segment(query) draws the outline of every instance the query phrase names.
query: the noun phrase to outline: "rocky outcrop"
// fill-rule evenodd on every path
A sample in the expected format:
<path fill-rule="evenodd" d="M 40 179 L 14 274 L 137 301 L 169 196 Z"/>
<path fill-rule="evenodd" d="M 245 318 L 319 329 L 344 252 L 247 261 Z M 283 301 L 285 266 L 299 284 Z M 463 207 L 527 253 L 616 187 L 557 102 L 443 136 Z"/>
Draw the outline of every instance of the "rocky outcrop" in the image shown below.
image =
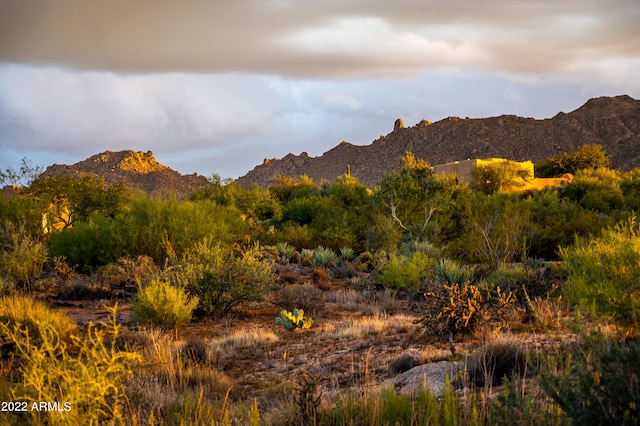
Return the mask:
<path fill-rule="evenodd" d="M 272 185 L 278 175 L 297 176 L 306 174 L 317 182 L 324 180 L 330 181 L 350 170 L 351 174 L 368 187 L 376 185 L 384 174 L 397 170 L 406 151 L 412 151 L 417 158 L 424 159 L 433 165 L 471 158 L 501 157 L 519 161 L 529 160 L 536 161 L 576 150 L 581 145 L 594 143 L 602 145 L 610 157 L 614 168 L 628 170 L 640 166 L 640 101 L 625 95 L 614 97 L 604 97 L 589 100 L 585 105 L 570 113 L 559 113 L 552 118 L 540 120 L 509 115 L 479 119 L 452 117 L 433 123 L 423 120 L 413 127 L 402 127 L 399 119 L 394 126 L 394 131 L 368 145 L 356 146 L 344 141 L 319 157 L 311 157 L 305 152 L 298 156 L 290 154 L 281 159 L 267 160 L 239 179 L 238 183 L 246 187 L 253 183 L 263 186 Z"/>
<path fill-rule="evenodd" d="M 146 152 L 128 150 L 119 152 L 107 151 L 94 155 L 87 159 L 71 165 L 59 165 L 55 164 L 47 168 L 42 176 L 78 176 L 91 173 L 104 179 L 107 185 L 122 182 L 133 189 L 138 189 L 153 195 L 167 195 L 172 194 L 179 198 L 183 198 L 206 185 L 207 181 L 206 177 L 195 174 L 185 175 L 157 162 L 154 153 L 150 151 Z"/>

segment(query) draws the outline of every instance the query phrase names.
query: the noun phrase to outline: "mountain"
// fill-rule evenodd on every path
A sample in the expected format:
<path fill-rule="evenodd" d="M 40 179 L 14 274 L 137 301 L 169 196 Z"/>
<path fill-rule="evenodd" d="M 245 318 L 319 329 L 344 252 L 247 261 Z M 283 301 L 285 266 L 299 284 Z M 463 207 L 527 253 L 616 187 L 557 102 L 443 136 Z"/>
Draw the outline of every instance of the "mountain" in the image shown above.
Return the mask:
<path fill-rule="evenodd" d="M 299 155 L 289 154 L 281 159 L 265 159 L 264 163 L 238 179 L 239 184 L 246 187 L 254 183 L 263 186 L 271 186 L 278 175 L 295 176 L 306 174 L 315 181 L 332 180 L 350 170 L 351 175 L 359 179 L 364 186 L 373 187 L 379 182 L 383 174 L 397 170 L 406 151 L 412 151 L 417 158 L 424 159 L 433 165 L 471 158 L 501 157 L 519 161 L 528 160 L 536 161 L 576 150 L 581 145 L 594 143 L 602 145 L 610 157 L 613 167 L 622 170 L 629 170 L 640 165 L 640 101 L 625 95 L 591 99 L 581 107 L 570 113 L 560 112 L 552 118 L 540 120 L 509 115 L 478 119 L 451 117 L 434 123 L 424 120 L 412 127 L 405 128 L 398 119 L 392 132 L 374 141 L 369 145 L 356 146 L 344 141 L 319 157 L 310 157 L 305 151 Z"/>
<path fill-rule="evenodd" d="M 207 182 L 206 178 L 197 174 L 183 175 L 176 171 L 157 162 L 153 152 L 138 152 L 130 150 L 115 152 L 107 150 L 70 166 L 54 164 L 48 167 L 42 175 L 55 177 L 62 176 L 77 176 L 90 173 L 103 178 L 107 185 L 122 182 L 133 189 L 139 189 L 153 195 L 162 195 L 173 194 L 178 198 L 183 198 L 204 186 Z"/>

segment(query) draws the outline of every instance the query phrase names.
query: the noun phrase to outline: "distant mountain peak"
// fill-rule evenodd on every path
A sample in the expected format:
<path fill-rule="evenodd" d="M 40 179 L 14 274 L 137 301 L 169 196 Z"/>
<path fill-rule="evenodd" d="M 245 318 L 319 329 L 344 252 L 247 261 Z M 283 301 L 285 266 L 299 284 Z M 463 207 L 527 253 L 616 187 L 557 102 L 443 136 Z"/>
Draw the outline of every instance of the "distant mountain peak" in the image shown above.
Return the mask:
<path fill-rule="evenodd" d="M 433 165 L 471 158 L 483 158 L 500 157 L 519 161 L 530 160 L 535 162 L 552 156 L 574 151 L 581 145 L 594 143 L 602 145 L 610 157 L 614 168 L 625 170 L 640 166 L 640 101 L 626 95 L 611 97 L 603 97 L 591 99 L 578 109 L 569 113 L 559 113 L 552 118 L 541 120 L 505 114 L 497 117 L 466 119 L 458 117 L 449 117 L 434 123 L 424 120 L 413 126 L 407 128 L 399 118 L 394 124 L 393 131 L 367 145 L 356 146 L 344 141 L 318 157 L 310 157 L 305 153 L 298 156 L 291 153 L 280 159 L 272 159 L 256 167 L 238 180 L 238 184 L 247 187 L 254 183 L 263 186 L 274 185 L 276 176 L 281 175 L 296 177 L 305 174 L 318 182 L 325 180 L 330 181 L 343 174 L 348 166 L 351 174 L 368 187 L 376 186 L 384 174 L 400 169 L 402 156 L 408 151 Z"/>
<path fill-rule="evenodd" d="M 107 185 L 122 182 L 133 189 L 138 189 L 153 195 L 165 195 L 172 194 L 179 198 L 183 198 L 206 185 L 207 179 L 196 174 L 184 175 L 158 162 L 152 151 L 143 152 L 130 150 L 116 151 L 107 150 L 72 165 L 50 165 L 42 176 L 80 176 L 86 174 L 93 174 L 104 179 Z"/>

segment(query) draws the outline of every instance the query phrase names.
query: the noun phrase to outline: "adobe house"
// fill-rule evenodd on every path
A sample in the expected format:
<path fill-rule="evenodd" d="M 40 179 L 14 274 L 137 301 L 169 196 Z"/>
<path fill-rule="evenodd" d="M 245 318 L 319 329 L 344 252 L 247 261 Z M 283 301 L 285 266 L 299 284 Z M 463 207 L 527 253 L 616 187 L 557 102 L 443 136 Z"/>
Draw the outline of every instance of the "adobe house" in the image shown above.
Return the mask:
<path fill-rule="evenodd" d="M 499 158 L 491 158 L 487 159 L 471 159 L 447 163 L 434 166 L 434 173 L 440 175 L 444 174 L 455 175 L 459 180 L 467 182 L 471 181 L 471 170 L 475 167 L 480 167 L 492 164 L 509 161 L 507 159 Z M 534 164 L 530 161 L 526 161 L 522 162 L 514 162 L 519 164 L 522 169 L 529 171 L 531 176 L 534 177 Z"/>
<path fill-rule="evenodd" d="M 471 179 L 471 171 L 475 165 L 481 167 L 489 164 L 507 161 L 506 159 L 498 158 L 490 158 L 488 159 L 471 159 L 447 163 L 434 166 L 434 173 L 442 175 L 446 174 L 451 175 L 455 175 L 460 181 L 469 182 Z M 566 174 L 558 178 L 535 178 L 534 169 L 534 164 L 530 161 L 516 162 L 523 170 L 527 170 L 533 178 L 533 179 L 515 187 L 508 189 L 511 191 L 522 192 L 532 190 L 540 190 L 549 187 L 558 187 L 565 186 L 573 180 L 572 174 Z"/>

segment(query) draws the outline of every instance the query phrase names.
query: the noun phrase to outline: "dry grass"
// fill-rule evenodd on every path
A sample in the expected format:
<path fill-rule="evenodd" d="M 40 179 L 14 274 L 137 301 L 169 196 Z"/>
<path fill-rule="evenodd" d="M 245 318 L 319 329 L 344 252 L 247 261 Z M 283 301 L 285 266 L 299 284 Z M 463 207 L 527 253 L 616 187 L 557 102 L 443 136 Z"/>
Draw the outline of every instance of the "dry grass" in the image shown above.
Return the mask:
<path fill-rule="evenodd" d="M 363 317 L 352 320 L 343 321 L 331 326 L 327 326 L 322 332 L 322 336 L 331 340 L 352 339 L 361 339 L 384 332 L 389 332 L 394 330 L 403 329 L 408 326 L 413 324 L 414 318 L 402 314 L 392 315 L 379 314 L 368 317 Z"/>
<path fill-rule="evenodd" d="M 238 330 L 231 334 L 211 341 L 209 346 L 214 350 L 236 350 L 264 346 L 278 341 L 279 337 L 272 331 L 261 328 L 247 328 Z"/>

